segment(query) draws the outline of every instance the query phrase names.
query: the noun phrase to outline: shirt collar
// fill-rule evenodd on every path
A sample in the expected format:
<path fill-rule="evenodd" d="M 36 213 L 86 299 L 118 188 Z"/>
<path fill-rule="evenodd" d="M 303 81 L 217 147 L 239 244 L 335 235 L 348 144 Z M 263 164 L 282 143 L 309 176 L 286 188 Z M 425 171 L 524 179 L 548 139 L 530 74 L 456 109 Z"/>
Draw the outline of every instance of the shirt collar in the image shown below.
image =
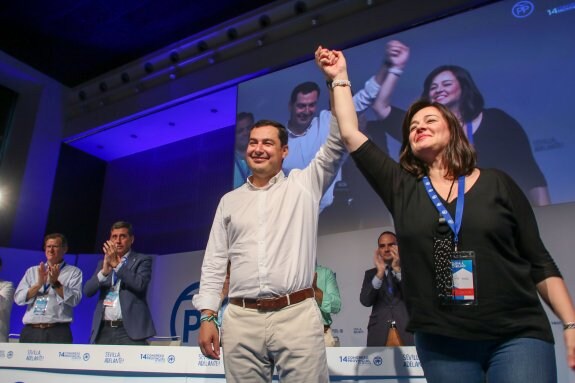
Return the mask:
<path fill-rule="evenodd" d="M 65 264 L 65 260 L 63 258 L 62 261 L 54 265 L 59 265 L 57 266 L 61 267 Z M 48 265 L 50 264 L 47 260 L 45 264 Z"/>
<path fill-rule="evenodd" d="M 122 261 L 124 261 L 125 260 L 126 262 L 131 253 L 132 252 L 131 249 L 123 256 L 121 257 Z"/>
<path fill-rule="evenodd" d="M 268 184 L 262 187 L 258 187 L 254 185 L 251 181 L 251 176 L 248 177 L 247 182 L 252 190 L 266 190 L 270 188 L 272 186 L 277 183 L 285 177 L 283 170 L 279 170 L 281 171 L 278 173 L 273 177 L 269 180 Z"/>
<path fill-rule="evenodd" d="M 301 137 L 306 135 L 309 131 L 312 125 L 313 119 L 305 130 L 301 133 L 296 133 L 289 129 L 289 123 L 288 121 L 288 126 L 286 126 L 286 129 L 288 133 L 288 137 Z"/>

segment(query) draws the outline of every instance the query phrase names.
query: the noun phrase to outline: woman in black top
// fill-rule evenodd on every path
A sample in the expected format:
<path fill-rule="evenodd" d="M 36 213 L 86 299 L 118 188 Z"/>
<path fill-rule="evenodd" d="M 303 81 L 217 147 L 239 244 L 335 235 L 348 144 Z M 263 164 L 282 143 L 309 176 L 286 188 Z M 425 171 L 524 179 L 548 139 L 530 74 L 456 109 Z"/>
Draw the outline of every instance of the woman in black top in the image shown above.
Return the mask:
<path fill-rule="evenodd" d="M 541 242 L 535 218 L 527 198 L 511 178 L 498 170 L 476 168 L 474 150 L 467 140 L 456 117 L 442 104 L 425 101 L 417 102 L 409 108 L 403 124 L 403 142 L 398 165 L 359 131 L 350 94 L 339 92 L 334 99 L 333 111 L 338 120 L 343 141 L 363 174 L 393 215 L 399 245 L 402 249 L 402 278 L 407 307 L 411 318 L 407 329 L 414 332 L 417 350 L 428 382 L 483 382 L 486 376 L 489 382 L 556 382 L 556 372 L 553 339 L 549 322 L 538 297 L 542 297 L 564 323 L 569 366 L 575 370 L 575 310 L 565 284 L 553 260 Z M 319 58 L 344 59 L 339 51 L 328 55 L 328 51 Z"/>

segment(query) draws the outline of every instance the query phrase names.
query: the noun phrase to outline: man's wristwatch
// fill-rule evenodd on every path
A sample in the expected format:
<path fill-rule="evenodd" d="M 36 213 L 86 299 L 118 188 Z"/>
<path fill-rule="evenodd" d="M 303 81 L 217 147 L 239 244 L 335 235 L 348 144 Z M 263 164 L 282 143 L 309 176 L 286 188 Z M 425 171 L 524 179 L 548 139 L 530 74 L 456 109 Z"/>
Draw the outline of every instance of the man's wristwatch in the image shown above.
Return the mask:
<path fill-rule="evenodd" d="M 56 281 L 52 283 L 51 282 L 51 286 L 54 290 L 55 289 L 62 287 L 62 286 L 61 282 L 57 280 L 58 281 Z"/>

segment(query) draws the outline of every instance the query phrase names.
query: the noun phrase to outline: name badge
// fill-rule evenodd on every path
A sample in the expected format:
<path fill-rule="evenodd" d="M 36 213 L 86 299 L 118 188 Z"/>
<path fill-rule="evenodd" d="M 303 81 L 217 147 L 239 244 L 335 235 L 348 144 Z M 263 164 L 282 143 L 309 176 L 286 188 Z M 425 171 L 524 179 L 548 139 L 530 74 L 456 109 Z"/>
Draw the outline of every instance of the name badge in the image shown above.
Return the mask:
<path fill-rule="evenodd" d="M 115 307 L 116 305 L 117 300 L 118 302 L 119 296 L 118 291 L 114 291 L 112 290 L 108 292 L 105 298 L 103 303 L 105 307 Z"/>
<path fill-rule="evenodd" d="M 47 294 L 43 295 L 41 295 L 36 297 L 34 305 L 33 312 L 36 315 L 44 315 L 46 312 L 47 307 L 49 298 Z"/>
<path fill-rule="evenodd" d="M 452 253 L 451 262 L 451 268 L 453 281 L 452 290 L 452 295 L 451 304 L 458 304 L 469 305 L 477 303 L 476 294 L 476 286 L 475 253 L 474 251 L 456 251 Z"/>

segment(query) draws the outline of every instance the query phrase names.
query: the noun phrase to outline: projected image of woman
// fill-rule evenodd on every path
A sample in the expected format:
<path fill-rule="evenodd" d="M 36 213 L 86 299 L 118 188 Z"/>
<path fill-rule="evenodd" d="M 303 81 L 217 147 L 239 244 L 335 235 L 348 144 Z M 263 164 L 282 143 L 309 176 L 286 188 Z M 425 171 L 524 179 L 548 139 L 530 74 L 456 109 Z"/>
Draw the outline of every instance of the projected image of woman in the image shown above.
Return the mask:
<path fill-rule="evenodd" d="M 407 331 L 414 332 L 416 348 L 428 383 L 491 382 L 521 383 L 525 382 L 556 383 L 557 377 L 554 341 L 550 324 L 539 297 L 545 301 L 564 324 L 564 336 L 569 367 L 575 371 L 575 310 L 565 283 L 555 263 L 540 239 L 534 214 L 528 200 L 513 179 L 499 170 L 476 168 L 475 153 L 466 136 L 457 117 L 443 104 L 423 100 L 412 105 L 407 112 L 402 127 L 402 141 L 399 164 L 393 160 L 360 130 L 351 100 L 351 92 L 334 93 L 333 112 L 337 118 L 342 139 L 356 164 L 393 216 L 399 246 L 402 250 L 402 280 L 406 305 L 410 315 Z M 330 51 L 320 54 L 320 59 L 329 59 Z"/>
<path fill-rule="evenodd" d="M 529 141 L 525 132 L 518 122 L 502 110 L 495 108 L 484 109 L 484 99 L 468 71 L 461 67 L 453 65 L 444 65 L 433 70 L 424 81 L 424 87 L 422 98 L 443 104 L 449 108 L 460 121 L 468 137 L 478 153 L 479 162 L 482 167 L 495 167 L 505 171 L 512 176 L 527 193 L 532 204 L 536 206 L 541 206 L 549 204 L 550 200 L 546 181 L 533 156 Z"/>
<path fill-rule="evenodd" d="M 533 155 L 528 137 L 519 123 L 512 117 L 501 109 L 493 108 L 485 108 L 484 99 L 469 72 L 460 66 L 452 65 L 442 65 L 431 71 L 426 77 L 421 98 L 445 105 L 456 116 L 463 127 L 464 131 L 477 153 L 478 165 L 483 168 L 498 168 L 512 176 L 526 194 L 534 207 L 551 204 L 546 180 Z M 389 105 L 391 88 L 382 88 L 377 100 L 374 104 L 374 109 L 379 116 L 386 119 L 393 111 L 397 115 L 398 109 L 392 110 Z M 384 127 L 391 135 L 401 141 L 399 127 L 394 121 L 398 120 L 393 118 L 387 123 L 383 123 Z M 370 129 L 377 129 L 377 124 L 370 124 Z"/>

